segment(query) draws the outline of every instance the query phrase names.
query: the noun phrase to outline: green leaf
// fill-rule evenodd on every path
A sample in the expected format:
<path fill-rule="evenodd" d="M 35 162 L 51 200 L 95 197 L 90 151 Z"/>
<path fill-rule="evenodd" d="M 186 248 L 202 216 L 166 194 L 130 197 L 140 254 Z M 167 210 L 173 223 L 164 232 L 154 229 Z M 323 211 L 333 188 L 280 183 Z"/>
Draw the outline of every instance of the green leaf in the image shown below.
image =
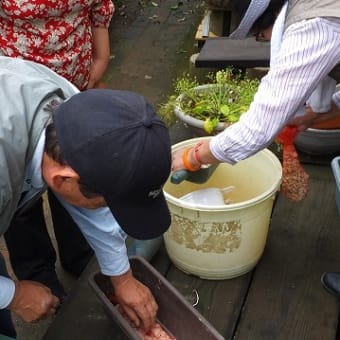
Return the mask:
<path fill-rule="evenodd" d="M 208 118 L 209 119 L 206 119 L 203 125 L 204 130 L 209 134 L 211 134 L 214 130 L 214 125 L 212 121 Z"/>
<path fill-rule="evenodd" d="M 239 120 L 240 116 L 239 114 L 232 114 L 228 116 L 228 120 L 232 123 L 237 122 Z"/>
<path fill-rule="evenodd" d="M 225 117 L 229 117 L 228 116 L 230 113 L 230 109 L 228 105 L 226 104 L 222 104 L 220 107 L 220 111 Z"/>
<path fill-rule="evenodd" d="M 209 134 L 212 134 L 214 131 L 216 127 L 219 123 L 219 119 L 217 118 L 212 118 L 214 119 L 207 118 L 209 119 L 206 119 L 203 125 L 204 130 Z"/>
<path fill-rule="evenodd" d="M 207 106 L 205 105 L 196 105 L 192 110 L 192 112 L 199 115 L 207 111 Z"/>

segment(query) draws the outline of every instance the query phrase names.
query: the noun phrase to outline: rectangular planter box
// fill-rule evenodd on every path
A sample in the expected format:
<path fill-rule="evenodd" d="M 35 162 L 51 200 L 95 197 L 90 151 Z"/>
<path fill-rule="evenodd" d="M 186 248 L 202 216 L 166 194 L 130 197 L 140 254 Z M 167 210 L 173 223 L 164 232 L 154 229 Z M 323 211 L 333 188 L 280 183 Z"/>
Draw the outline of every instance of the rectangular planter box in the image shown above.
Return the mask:
<path fill-rule="evenodd" d="M 130 262 L 131 268 L 135 277 L 150 289 L 158 304 L 159 308 L 157 316 L 159 323 L 173 336 L 178 340 L 199 339 L 210 340 L 222 340 L 224 339 L 200 313 L 186 301 L 180 293 L 153 267 L 141 257 L 131 257 Z M 95 273 L 90 277 L 89 282 L 113 320 L 118 323 L 124 332 L 132 339 L 140 340 L 140 337 L 119 312 L 107 297 L 113 293 L 113 289 L 109 277 L 105 276 L 100 273 Z"/>
<path fill-rule="evenodd" d="M 340 216 L 340 156 L 339 156 L 337 157 L 336 157 L 332 160 L 331 165 L 332 169 L 336 184 L 336 200 L 337 208 Z"/>

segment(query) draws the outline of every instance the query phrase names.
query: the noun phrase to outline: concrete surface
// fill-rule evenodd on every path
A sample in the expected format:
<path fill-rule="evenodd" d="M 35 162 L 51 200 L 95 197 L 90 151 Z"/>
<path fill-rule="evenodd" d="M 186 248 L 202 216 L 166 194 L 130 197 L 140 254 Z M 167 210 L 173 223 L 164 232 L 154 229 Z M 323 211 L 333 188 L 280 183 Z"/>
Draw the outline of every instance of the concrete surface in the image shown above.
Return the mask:
<path fill-rule="evenodd" d="M 197 45 L 195 41 L 195 35 L 198 24 L 202 17 L 204 9 L 204 1 L 186 0 L 161 0 L 147 1 L 128 0 L 124 1 L 115 1 L 116 11 L 110 26 L 111 60 L 105 78 L 108 88 L 130 90 L 143 94 L 155 107 L 165 99 L 172 86 L 174 79 L 183 72 L 207 73 L 206 69 L 196 70 L 190 64 L 189 60 L 191 55 L 197 52 Z M 32 324 L 24 323 L 13 315 L 18 334 L 18 340 L 40 340 L 52 321 L 54 317 Z M 57 262 L 57 272 L 67 292 L 72 289 L 75 279 L 64 272 Z M 173 143 L 186 137 L 187 131 L 179 123 L 172 128 Z M 51 239 L 55 242 L 50 220 L 48 205 L 46 205 L 46 216 L 50 229 Z M 0 239 L 0 250 L 6 255 L 6 249 L 3 239 Z"/>

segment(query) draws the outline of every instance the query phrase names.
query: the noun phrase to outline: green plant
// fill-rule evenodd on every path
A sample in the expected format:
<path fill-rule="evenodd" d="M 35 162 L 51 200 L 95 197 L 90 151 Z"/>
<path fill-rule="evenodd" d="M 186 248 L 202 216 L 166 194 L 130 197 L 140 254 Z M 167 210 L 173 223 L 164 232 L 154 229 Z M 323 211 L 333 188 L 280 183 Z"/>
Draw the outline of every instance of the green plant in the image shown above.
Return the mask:
<path fill-rule="evenodd" d="M 167 101 L 159 106 L 159 113 L 168 125 L 172 124 L 175 120 L 174 110 L 177 105 L 184 113 L 196 118 L 204 121 L 204 128 L 207 133 L 212 133 L 217 125 L 222 122 L 227 124 L 231 124 L 238 121 L 242 113 L 247 111 L 257 90 L 259 83 L 259 79 L 252 79 L 245 75 L 235 75 L 232 69 L 225 69 L 207 75 L 205 84 L 209 84 L 212 86 L 196 89 L 200 84 L 195 77 L 187 73 L 176 79 L 174 86 L 174 93 L 167 97 Z"/>

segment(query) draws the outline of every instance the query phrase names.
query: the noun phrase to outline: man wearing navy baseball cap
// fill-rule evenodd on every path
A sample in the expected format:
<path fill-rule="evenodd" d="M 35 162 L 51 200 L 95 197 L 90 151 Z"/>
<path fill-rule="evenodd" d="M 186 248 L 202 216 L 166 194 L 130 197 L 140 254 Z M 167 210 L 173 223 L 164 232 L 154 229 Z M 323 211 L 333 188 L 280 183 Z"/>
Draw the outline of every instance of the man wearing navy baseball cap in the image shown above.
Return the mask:
<path fill-rule="evenodd" d="M 14 215 L 20 210 L 25 210 L 49 186 L 77 224 L 95 252 L 102 273 L 111 277 L 118 302 L 135 325 L 149 330 L 155 320 L 158 306 L 149 289 L 133 277 L 130 269 L 125 242 L 127 234 L 138 240 L 153 239 L 162 235 L 170 226 L 170 215 L 162 188 L 171 171 L 171 145 L 167 128 L 144 97 L 132 92 L 108 90 L 90 90 L 75 94 L 71 84 L 43 66 L 32 62 L 0 56 L 0 81 L 5 80 L 8 86 L 0 88 L 0 95 L 2 99 L 2 113 L 0 117 L 0 162 L 2 169 L 0 177 L 0 236 L 6 231 Z M 0 334 L 15 337 L 15 332 L 10 317 L 10 310 L 26 321 L 36 321 L 54 313 L 60 302 L 45 285 L 33 281 L 14 281 L 7 276 L 0 253 Z M 10 95 L 6 92 L 8 88 L 12 89 Z"/>
<path fill-rule="evenodd" d="M 132 92 L 94 89 L 76 95 L 61 105 L 56 111 L 53 118 L 56 135 L 56 141 L 60 146 L 63 157 L 66 162 L 76 173 L 76 186 L 80 182 L 92 192 L 104 198 L 107 204 L 123 230 L 129 235 L 138 239 L 150 239 L 162 235 L 167 229 L 170 223 L 169 211 L 162 190 L 162 186 L 168 178 L 171 167 L 171 147 L 167 128 L 143 97 Z M 58 185 L 52 180 L 49 184 L 57 193 L 64 188 Z"/>

